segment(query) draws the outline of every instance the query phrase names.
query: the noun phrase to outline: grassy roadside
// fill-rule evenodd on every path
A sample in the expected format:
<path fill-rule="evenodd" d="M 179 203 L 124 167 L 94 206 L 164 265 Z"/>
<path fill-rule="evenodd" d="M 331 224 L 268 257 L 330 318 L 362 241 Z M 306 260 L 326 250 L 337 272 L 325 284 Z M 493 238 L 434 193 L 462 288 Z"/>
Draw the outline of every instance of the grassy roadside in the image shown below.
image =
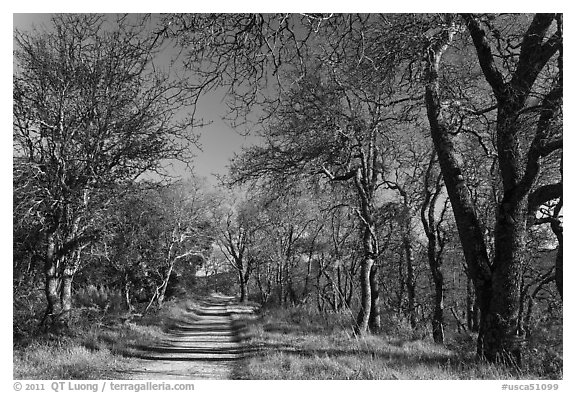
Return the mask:
<path fill-rule="evenodd" d="M 533 359 L 521 369 L 504 368 L 476 360 L 474 354 L 474 340 L 468 337 L 452 337 L 446 346 L 435 345 L 430 339 L 414 339 L 408 328 L 387 325 L 388 331 L 380 335 L 371 335 L 359 338 L 353 335 L 350 328 L 352 320 L 351 316 L 329 314 L 320 316 L 314 311 L 302 308 L 287 310 L 264 310 L 262 319 L 254 327 L 250 345 L 258 349 L 257 354 L 247 361 L 247 379 L 337 379 L 341 380 L 352 379 L 451 379 L 562 379 L 562 364 L 550 365 L 550 359 Z"/>
<path fill-rule="evenodd" d="M 464 335 L 456 335 L 448 337 L 446 346 L 435 345 L 429 338 L 423 339 L 420 333 L 411 331 L 406 325 L 394 320 L 383 321 L 384 331 L 381 335 L 370 335 L 360 338 L 353 335 L 350 328 L 353 319 L 350 314 L 318 314 L 315 310 L 300 307 L 285 309 L 263 309 L 260 319 L 251 324 L 247 345 L 255 351 L 254 356 L 247 359 L 241 373 L 235 378 L 246 379 L 342 379 L 466 379 L 562 379 L 562 352 L 541 340 L 545 335 L 561 337 L 561 332 L 554 334 L 544 331 L 539 334 L 540 347 L 528 348 L 527 360 L 521 369 L 508 369 L 477 361 L 474 355 L 475 339 Z M 16 342 L 13 353 L 14 365 L 14 379 L 126 379 L 124 371 L 134 369 L 139 361 L 137 357 L 138 346 L 149 345 L 161 338 L 167 323 L 192 306 L 193 300 L 166 303 L 162 310 L 142 318 L 127 319 L 127 315 L 118 314 L 102 315 L 101 311 L 80 309 L 70 333 L 63 336 L 39 336 Z"/>
<path fill-rule="evenodd" d="M 170 318 L 178 316 L 190 302 L 167 302 L 161 311 L 139 318 L 131 318 L 126 314 L 116 314 L 102 315 L 102 310 L 77 309 L 70 331 L 63 335 L 39 335 L 15 342 L 13 352 L 13 379 L 81 379 L 79 380 L 125 378 L 123 371 L 132 369 L 138 361 L 134 356 L 137 351 L 137 346 L 151 344 L 160 338 L 165 324 Z"/>

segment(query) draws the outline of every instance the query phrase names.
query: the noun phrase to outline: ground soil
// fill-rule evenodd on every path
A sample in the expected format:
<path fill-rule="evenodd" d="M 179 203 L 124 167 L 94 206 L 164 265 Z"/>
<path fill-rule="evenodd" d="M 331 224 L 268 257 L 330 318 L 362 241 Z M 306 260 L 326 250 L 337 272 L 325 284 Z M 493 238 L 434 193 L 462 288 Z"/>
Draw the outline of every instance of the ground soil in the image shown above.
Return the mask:
<path fill-rule="evenodd" d="M 213 295 L 202 299 L 187 307 L 178 318 L 174 318 L 167 324 L 168 328 L 161 340 L 152 345 L 137 348 L 140 360 L 137 367 L 124 373 L 125 379 L 167 380 L 172 379 L 240 379 L 245 378 L 244 360 L 253 351 L 244 343 L 248 337 L 250 323 L 257 318 L 257 304 L 239 304 L 235 298 L 218 295 Z"/>

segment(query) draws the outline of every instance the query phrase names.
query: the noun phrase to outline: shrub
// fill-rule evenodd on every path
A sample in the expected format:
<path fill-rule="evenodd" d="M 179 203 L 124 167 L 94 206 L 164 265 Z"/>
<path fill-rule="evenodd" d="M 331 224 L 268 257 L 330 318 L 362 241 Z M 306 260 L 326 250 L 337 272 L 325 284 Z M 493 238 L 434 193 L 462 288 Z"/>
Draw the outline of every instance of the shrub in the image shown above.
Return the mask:
<path fill-rule="evenodd" d="M 101 288 L 91 284 L 86 287 L 83 287 L 78 290 L 75 295 L 75 305 L 78 307 L 82 307 L 91 308 L 96 307 L 100 309 L 114 312 L 121 311 L 125 308 L 123 296 L 120 290 L 111 289 L 103 286 Z"/>

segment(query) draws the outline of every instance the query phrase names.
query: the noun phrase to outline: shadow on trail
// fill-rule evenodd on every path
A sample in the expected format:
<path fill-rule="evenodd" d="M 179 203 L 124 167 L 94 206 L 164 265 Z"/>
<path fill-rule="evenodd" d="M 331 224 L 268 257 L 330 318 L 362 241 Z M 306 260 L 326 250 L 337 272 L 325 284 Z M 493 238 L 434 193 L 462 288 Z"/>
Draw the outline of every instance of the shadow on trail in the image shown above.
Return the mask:
<path fill-rule="evenodd" d="M 257 318 L 256 312 L 258 307 L 256 304 L 239 304 L 235 298 L 214 295 L 197 301 L 195 305 L 186 305 L 181 315 L 170 320 L 162 340 L 152 345 L 137 346 L 137 357 L 142 359 L 142 369 L 131 372 L 133 378 L 140 379 L 158 379 L 185 378 L 190 379 L 235 379 L 245 375 L 243 359 L 255 352 L 246 343 L 249 333 L 249 324 Z"/>

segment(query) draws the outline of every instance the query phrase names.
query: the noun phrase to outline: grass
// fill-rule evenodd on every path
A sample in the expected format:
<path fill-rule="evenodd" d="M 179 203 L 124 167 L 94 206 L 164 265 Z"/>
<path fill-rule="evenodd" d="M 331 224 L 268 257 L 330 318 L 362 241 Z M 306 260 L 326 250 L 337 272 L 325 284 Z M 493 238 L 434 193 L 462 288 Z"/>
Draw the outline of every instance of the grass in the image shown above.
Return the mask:
<path fill-rule="evenodd" d="M 167 321 L 178 316 L 189 304 L 185 302 L 168 302 L 158 313 L 131 320 L 128 315 L 119 313 L 104 316 L 100 310 L 85 308 L 78 309 L 71 328 L 66 334 L 57 336 L 50 334 L 38 335 L 15 341 L 13 353 L 13 379 L 33 380 L 50 379 L 127 379 L 122 372 L 132 369 L 140 361 L 136 357 L 139 346 L 150 344 L 159 339 Z"/>
<path fill-rule="evenodd" d="M 75 342 L 67 342 L 61 339 L 59 343 L 43 342 L 33 344 L 24 349 L 14 349 L 14 379 L 34 380 L 49 379 L 78 379 L 82 380 L 114 378 L 123 368 L 129 366 L 129 360 L 121 356 L 113 354 L 109 349 L 91 350 Z"/>
<path fill-rule="evenodd" d="M 300 308 L 289 310 L 265 310 L 262 320 L 254 327 L 250 345 L 258 349 L 256 356 L 247 361 L 247 379 L 318 379 L 322 380 L 335 379 L 341 380 L 356 379 L 399 379 L 404 380 L 427 379 L 457 380 L 484 379 L 561 379 L 561 363 L 559 375 L 557 369 L 547 371 L 541 367 L 545 361 L 539 363 L 534 360 L 524 369 L 512 369 L 476 360 L 474 353 L 474 340 L 454 337 L 447 346 L 437 345 L 429 339 L 415 338 L 419 334 L 410 334 L 410 329 L 402 326 L 387 326 L 388 332 L 381 335 L 368 335 L 361 337 L 353 335 L 350 328 L 353 318 L 339 314 L 318 315 L 315 311 Z"/>
<path fill-rule="evenodd" d="M 351 330 L 353 319 L 352 314 L 338 313 L 321 314 L 304 306 L 285 309 L 264 309 L 261 317 L 251 328 L 247 344 L 255 351 L 236 378 L 247 379 L 300 379 L 304 380 L 389 379 L 413 380 L 418 379 L 468 380 L 473 379 L 532 379 L 562 379 L 562 350 L 554 337 L 562 337 L 561 326 L 552 331 L 541 327 L 527 351 L 523 369 L 513 369 L 478 361 L 474 356 L 475 339 L 464 334 L 448 336 L 446 346 L 434 344 L 422 331 L 412 331 L 405 322 L 390 318 L 382 323 L 384 332 L 380 335 L 354 336 Z M 120 313 L 103 314 L 101 310 L 82 308 L 77 311 L 74 328 L 64 336 L 44 335 L 16 340 L 13 353 L 15 379 L 82 379 L 126 379 L 124 371 L 134 369 L 138 362 L 138 347 L 149 345 L 160 338 L 169 321 L 177 319 L 184 310 L 192 308 L 197 299 L 177 302 L 169 302 L 157 313 L 140 318 Z"/>

